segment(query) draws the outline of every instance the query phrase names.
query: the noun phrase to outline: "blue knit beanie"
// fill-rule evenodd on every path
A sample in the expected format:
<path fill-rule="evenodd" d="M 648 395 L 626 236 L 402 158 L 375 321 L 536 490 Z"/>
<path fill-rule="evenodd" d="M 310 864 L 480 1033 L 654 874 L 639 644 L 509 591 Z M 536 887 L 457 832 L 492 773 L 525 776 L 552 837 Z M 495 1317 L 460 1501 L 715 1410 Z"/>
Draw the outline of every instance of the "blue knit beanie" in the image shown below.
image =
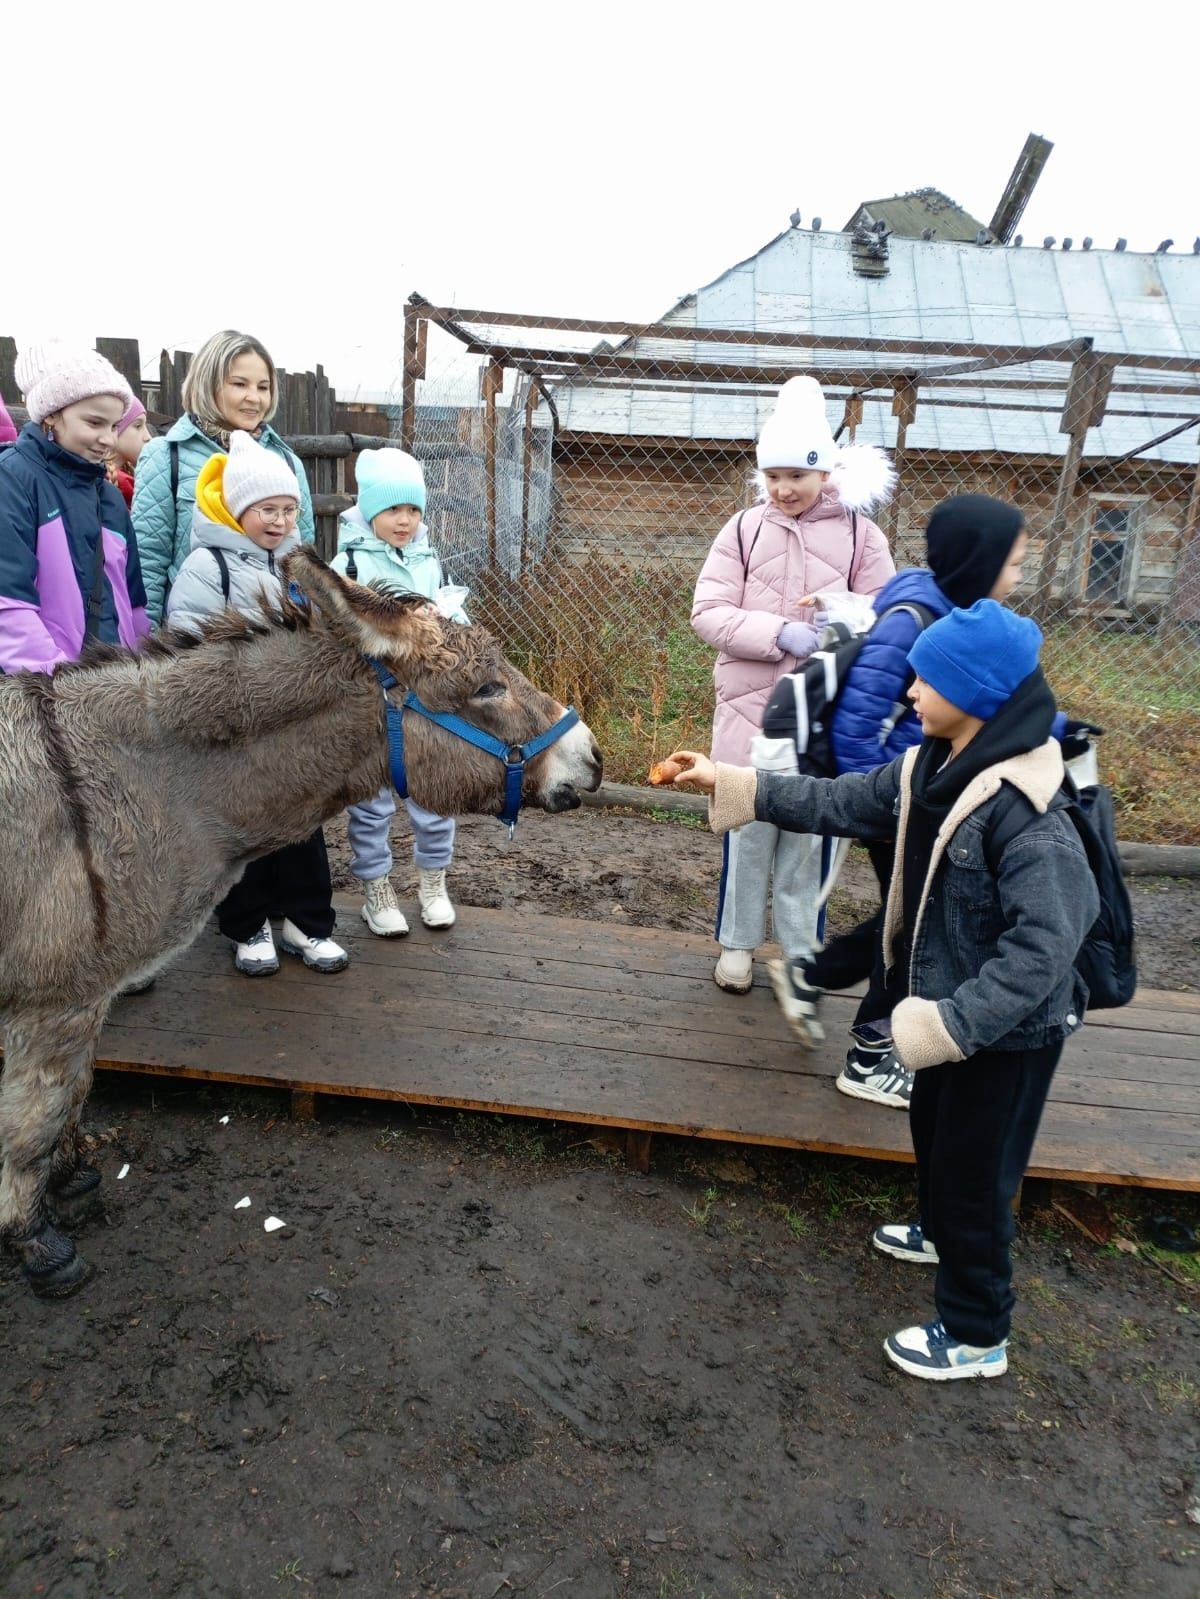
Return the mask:
<path fill-rule="evenodd" d="M 1037 668 L 1043 633 L 1033 620 L 1020 616 L 990 598 L 977 601 L 967 610 L 956 608 L 921 632 L 907 658 L 915 673 L 961 712 L 985 721 L 994 716 L 1026 678 Z"/>
<path fill-rule="evenodd" d="M 363 451 L 357 457 L 355 468 L 358 490 L 358 508 L 368 524 L 382 512 L 396 506 L 413 504 L 423 514 L 426 507 L 426 487 L 421 464 L 411 455 L 399 449 L 390 447 Z"/>

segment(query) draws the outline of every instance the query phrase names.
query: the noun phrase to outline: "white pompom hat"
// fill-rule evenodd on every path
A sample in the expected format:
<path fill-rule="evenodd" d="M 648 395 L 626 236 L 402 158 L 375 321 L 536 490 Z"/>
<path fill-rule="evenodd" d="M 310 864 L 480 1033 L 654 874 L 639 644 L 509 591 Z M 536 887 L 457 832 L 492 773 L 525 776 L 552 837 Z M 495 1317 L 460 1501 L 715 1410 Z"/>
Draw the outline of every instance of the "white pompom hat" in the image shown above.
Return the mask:
<path fill-rule="evenodd" d="M 763 425 L 757 447 L 757 464 L 760 470 L 786 468 L 801 470 L 831 471 L 835 464 L 837 450 L 826 413 L 823 392 L 818 382 L 810 376 L 797 376 L 788 380 L 779 391 L 774 411 Z"/>
<path fill-rule="evenodd" d="M 222 476 L 222 495 L 229 512 L 236 518 L 254 504 L 276 496 L 300 501 L 300 490 L 297 477 L 288 461 L 275 451 L 261 445 L 247 433 L 239 430 L 231 433 L 228 457 Z"/>

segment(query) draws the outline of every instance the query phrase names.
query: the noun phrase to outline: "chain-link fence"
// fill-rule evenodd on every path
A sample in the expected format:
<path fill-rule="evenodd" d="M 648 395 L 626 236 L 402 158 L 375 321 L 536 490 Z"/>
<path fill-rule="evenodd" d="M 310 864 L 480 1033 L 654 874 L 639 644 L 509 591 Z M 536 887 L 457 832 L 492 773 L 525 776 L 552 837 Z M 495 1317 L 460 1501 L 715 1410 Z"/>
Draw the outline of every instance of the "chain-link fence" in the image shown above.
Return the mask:
<path fill-rule="evenodd" d="M 1032 542 L 1023 585 L 1009 602 L 1038 616 L 1047 634 L 1045 664 L 1061 705 L 1106 727 L 1101 764 L 1119 799 L 1121 836 L 1155 841 L 1200 842 L 1200 258 L 940 243 L 793 228 L 649 326 L 437 308 L 415 295 L 409 305 L 404 378 L 397 395 L 397 433 L 426 464 L 432 533 L 456 579 L 471 583 L 474 609 L 540 683 L 581 706 L 605 746 L 610 777 L 640 781 L 650 761 L 680 742 L 704 745 L 711 717 L 713 656 L 688 626 L 694 581 L 714 537 L 731 513 L 753 502 L 754 443 L 782 382 L 799 371 L 819 378 L 839 440 L 882 445 L 900 473 L 897 495 L 877 516 L 900 567 L 924 563 L 924 520 L 944 496 L 975 490 L 1013 501 L 1025 514 Z"/>

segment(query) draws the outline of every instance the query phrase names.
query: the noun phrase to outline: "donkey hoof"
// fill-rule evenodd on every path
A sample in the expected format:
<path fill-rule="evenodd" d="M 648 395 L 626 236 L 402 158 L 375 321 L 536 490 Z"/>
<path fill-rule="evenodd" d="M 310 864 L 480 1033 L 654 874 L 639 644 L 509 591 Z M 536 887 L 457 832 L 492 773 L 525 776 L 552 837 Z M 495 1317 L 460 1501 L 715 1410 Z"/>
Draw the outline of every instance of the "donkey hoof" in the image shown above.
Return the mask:
<path fill-rule="evenodd" d="M 19 1242 L 17 1246 L 23 1258 L 23 1273 L 35 1295 L 46 1298 L 61 1298 L 72 1294 L 84 1284 L 92 1274 L 90 1266 L 79 1256 L 71 1239 L 47 1224 L 35 1235 Z"/>
<path fill-rule="evenodd" d="M 100 1172 L 93 1168 L 82 1167 L 77 1169 L 68 1181 L 48 1192 L 47 1202 L 56 1219 L 70 1225 L 76 1225 L 91 1215 L 100 1203 L 99 1189 L 102 1181 Z"/>
<path fill-rule="evenodd" d="M 64 1264 L 42 1270 L 36 1270 L 28 1266 L 24 1268 L 26 1278 L 34 1294 L 41 1298 L 55 1299 L 68 1297 L 84 1285 L 92 1275 L 92 1269 L 82 1257 L 72 1250 L 72 1257 Z"/>

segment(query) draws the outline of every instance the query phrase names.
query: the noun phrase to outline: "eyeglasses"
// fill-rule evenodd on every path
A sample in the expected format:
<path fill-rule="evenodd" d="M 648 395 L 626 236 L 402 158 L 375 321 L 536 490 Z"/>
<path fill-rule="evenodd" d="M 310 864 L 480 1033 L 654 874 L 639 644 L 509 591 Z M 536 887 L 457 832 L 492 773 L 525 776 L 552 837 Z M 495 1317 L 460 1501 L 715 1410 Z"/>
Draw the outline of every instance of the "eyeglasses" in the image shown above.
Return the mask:
<path fill-rule="evenodd" d="M 251 508 L 263 522 L 270 523 L 281 521 L 287 522 L 295 520 L 298 516 L 298 506 L 277 506 L 273 504 L 256 505 Z"/>

